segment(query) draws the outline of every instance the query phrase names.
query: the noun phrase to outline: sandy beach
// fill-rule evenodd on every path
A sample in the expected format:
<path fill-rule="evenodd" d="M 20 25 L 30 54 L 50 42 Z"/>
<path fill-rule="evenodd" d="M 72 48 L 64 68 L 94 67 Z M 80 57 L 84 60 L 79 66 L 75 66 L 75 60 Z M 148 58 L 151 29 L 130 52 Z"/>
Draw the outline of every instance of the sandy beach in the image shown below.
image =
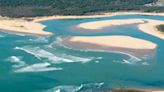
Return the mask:
<path fill-rule="evenodd" d="M 150 53 L 154 53 L 157 46 L 156 44 L 148 41 L 136 38 L 135 38 L 128 36 L 90 36 L 92 37 L 84 36 L 72 36 L 74 37 L 70 37 L 63 40 L 62 44 L 66 46 L 67 47 L 78 49 L 91 50 L 89 49 L 98 50 L 105 50 L 115 52 L 121 52 L 130 54 L 139 58 L 140 58 L 148 54 L 149 55 Z"/>
<path fill-rule="evenodd" d="M 82 23 L 78 25 L 77 24 L 77 28 L 87 29 L 90 30 L 95 30 L 102 29 L 106 27 L 115 26 L 121 25 L 134 24 L 139 24 L 144 23 L 144 20 L 140 19 L 122 19 L 118 20 L 111 20 L 97 21 L 92 22 Z"/>
<path fill-rule="evenodd" d="M 139 12 L 133 11 L 135 12 L 114 12 L 100 13 L 92 15 L 88 15 L 76 16 L 63 16 L 59 15 L 49 16 L 39 17 L 29 18 L 31 19 L 35 22 L 37 22 L 49 20 L 55 20 L 58 19 L 56 20 L 65 19 L 77 19 L 90 18 L 94 18 L 109 17 L 119 15 L 126 15 L 130 14 L 145 15 L 149 15 L 160 16 L 164 16 L 164 13 L 151 13 L 153 12 L 149 13 L 143 12 Z"/>
<path fill-rule="evenodd" d="M 147 22 L 143 24 L 139 24 L 138 27 L 140 30 L 146 33 L 159 38 L 164 39 L 164 33 L 160 32 L 157 28 L 156 26 L 159 25 L 163 24 L 164 26 L 164 21 L 155 20 L 145 19 L 146 22 L 147 20 Z"/>
<path fill-rule="evenodd" d="M 95 15 L 76 16 L 46 16 L 42 17 L 26 18 L 12 18 L 0 17 L 0 29 L 7 30 L 13 32 L 18 32 L 31 34 L 46 35 L 51 35 L 53 34 L 49 32 L 45 32 L 43 29 L 45 28 L 45 25 L 40 24 L 42 23 L 37 23 L 39 22 L 49 20 L 66 19 L 74 19 L 89 18 L 93 18 L 108 17 L 118 15 L 136 14 L 143 15 L 155 15 L 164 16 L 164 13 L 154 13 L 136 12 L 114 12 L 110 13 L 102 13 Z M 163 39 L 164 37 L 162 36 L 164 35 L 159 32 L 154 31 L 155 28 L 153 27 L 155 26 L 161 23 L 163 24 L 163 22 L 161 20 L 158 24 L 159 21 L 154 21 L 152 20 L 148 21 L 152 23 L 147 23 L 143 24 L 144 22 L 144 21 L 140 19 L 136 19 L 132 20 L 128 19 L 128 21 L 126 20 L 117 20 L 109 21 L 110 22 L 112 23 L 108 23 L 108 21 L 107 21 L 93 22 L 90 24 L 94 24 L 92 26 L 88 25 L 91 23 L 82 24 L 79 25 L 83 28 L 90 29 L 99 29 L 101 27 L 105 27 L 115 25 L 119 25 L 130 24 L 139 23 L 144 25 L 139 25 L 139 29 L 140 29 L 144 32 L 155 36 Z M 151 27 L 147 28 L 149 27 L 147 26 L 153 26 Z M 29 20 L 31 21 L 28 21 Z M 148 29 L 150 30 L 147 30 Z"/>
<path fill-rule="evenodd" d="M 16 32 L 21 33 L 29 34 L 44 35 L 50 35 L 53 33 L 47 32 L 43 30 L 46 26 L 39 23 L 33 22 L 34 21 L 29 21 L 21 19 L 5 18 L 0 17 L 0 29 L 4 31 Z"/>
<path fill-rule="evenodd" d="M 102 29 L 106 27 L 115 26 L 121 25 L 134 24 L 138 24 L 138 27 L 141 31 L 154 36 L 159 38 L 164 39 L 164 33 L 160 32 L 156 27 L 158 25 L 164 24 L 164 21 L 157 20 L 145 19 L 121 19 L 119 20 L 112 20 L 98 21 L 83 23 L 82 23 L 78 25 L 77 24 L 77 28 L 87 29 L 87 31 L 90 30 L 97 30 Z"/>

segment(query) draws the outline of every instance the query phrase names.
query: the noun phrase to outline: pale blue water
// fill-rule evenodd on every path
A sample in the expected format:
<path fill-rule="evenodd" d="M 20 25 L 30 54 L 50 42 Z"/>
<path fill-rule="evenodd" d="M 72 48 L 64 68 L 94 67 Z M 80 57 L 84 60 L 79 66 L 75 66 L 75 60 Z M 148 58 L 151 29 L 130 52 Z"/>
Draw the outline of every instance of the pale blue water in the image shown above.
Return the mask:
<path fill-rule="evenodd" d="M 164 21 L 164 17 L 160 16 L 152 16 L 130 15 L 121 15 L 117 16 L 102 18 L 83 19 L 73 20 L 52 20 L 41 22 L 48 26 L 44 29 L 55 34 L 50 37 L 39 36 L 0 32 L 0 88 L 0 92 L 55 92 L 55 90 L 60 89 L 64 92 L 87 92 L 91 90 L 96 91 L 104 89 L 110 89 L 119 87 L 136 88 L 157 88 L 164 89 L 164 68 L 163 70 L 164 62 L 164 40 L 158 38 L 144 33 L 137 29 L 136 25 L 132 25 L 116 26 L 109 28 L 103 29 L 100 33 L 99 31 L 93 32 L 87 32 L 87 33 L 82 30 L 78 30 L 72 27 L 80 23 L 99 20 L 120 19 L 139 18 L 160 20 Z M 82 36 L 84 35 L 89 36 L 112 35 L 126 35 L 144 39 L 156 43 L 158 46 L 157 50 L 156 57 L 147 60 L 138 61 L 126 55 L 116 53 L 112 53 L 91 51 L 83 51 L 70 49 L 62 47 L 58 43 L 64 37 L 71 36 L 76 35 Z M 130 62 L 126 63 L 122 60 L 127 59 Z M 116 31 L 108 31 L 112 29 Z"/>

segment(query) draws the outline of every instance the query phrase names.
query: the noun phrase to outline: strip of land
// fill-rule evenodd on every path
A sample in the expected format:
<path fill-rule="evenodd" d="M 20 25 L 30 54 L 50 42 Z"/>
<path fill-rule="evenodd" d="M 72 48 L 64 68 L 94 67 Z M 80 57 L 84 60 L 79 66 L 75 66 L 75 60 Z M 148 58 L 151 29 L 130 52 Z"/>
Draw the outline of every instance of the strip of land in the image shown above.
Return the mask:
<path fill-rule="evenodd" d="M 90 18 L 94 18 L 109 17 L 119 15 L 127 15 L 132 14 L 137 15 L 135 14 L 140 15 L 149 15 L 160 16 L 164 16 L 164 13 L 154 13 L 150 12 L 152 13 L 142 12 L 137 12 L 133 11 L 135 12 L 112 12 L 102 13 L 91 15 L 76 16 L 63 16 L 59 15 L 49 16 L 39 17 L 29 18 L 36 22 L 44 21 L 49 20 L 64 19 L 77 19 Z"/>
<path fill-rule="evenodd" d="M 157 27 L 157 26 L 162 25 L 164 25 L 164 21 L 154 20 L 147 19 L 144 21 L 148 21 L 147 22 L 143 24 L 139 24 L 138 27 L 140 30 L 146 33 L 154 36 L 159 38 L 164 39 L 164 33 L 160 31 Z"/>
<path fill-rule="evenodd" d="M 52 34 L 52 33 L 44 31 L 44 29 L 46 26 L 39 23 L 33 22 L 34 21 L 29 21 L 22 19 L 18 19 L 8 18 L 0 17 L 0 29 L 4 31 L 16 32 L 21 33 L 29 34 L 44 35 L 48 35 L 48 36 Z"/>
<path fill-rule="evenodd" d="M 164 21 L 157 20 L 147 19 L 120 19 L 118 20 L 112 20 L 98 21 L 90 22 L 82 23 L 78 25 L 77 24 L 77 28 L 80 28 L 88 30 L 86 31 L 91 30 L 97 30 L 102 29 L 106 27 L 115 26 L 121 25 L 134 24 L 138 24 L 138 27 L 141 31 L 154 36 L 159 38 L 164 39 L 164 33 L 163 33 L 157 29 L 157 26 L 160 25 L 164 25 Z"/>
<path fill-rule="evenodd" d="M 95 30 L 102 29 L 106 27 L 115 26 L 121 25 L 134 24 L 142 24 L 140 23 L 144 24 L 142 23 L 146 22 L 141 19 L 121 19 L 117 20 L 111 20 L 97 21 L 92 22 L 82 23 L 76 26 L 79 28 L 91 30 Z"/>
<path fill-rule="evenodd" d="M 45 35 L 52 35 L 52 33 L 48 32 L 46 32 L 44 31 L 45 25 L 44 25 L 40 23 L 37 22 L 39 22 L 49 20 L 66 19 L 74 19 L 89 18 L 93 18 L 108 17 L 118 15 L 126 15 L 131 14 L 148 15 L 153 15 L 164 16 L 164 13 L 153 13 L 137 12 L 114 12 L 110 13 L 103 13 L 95 15 L 76 16 L 48 16 L 42 17 L 26 18 L 12 18 L 4 17 L 0 17 L 0 29 L 4 29 L 2 30 L 5 31 L 17 32 L 30 34 Z M 126 24 L 141 23 L 142 25 L 143 21 L 144 20 L 139 20 L 137 19 L 132 21 L 128 20 L 127 22 L 127 20 L 123 21 L 118 20 L 112 23 L 107 24 L 108 23 L 102 23 L 105 25 L 107 25 L 106 26 L 110 24 L 111 25 Z M 157 35 L 159 34 L 154 32 L 156 31 L 148 31 L 150 32 L 144 30 L 143 32 L 145 32 L 158 37 L 163 38 L 163 35 Z M 91 25 L 95 27 L 94 29 L 99 27 L 101 27 L 99 26 L 103 24 L 100 24 L 96 25 Z M 153 26 L 158 24 L 157 23 L 157 22 L 157 21 L 149 21 L 151 22 L 156 22 L 156 23 L 154 23 Z M 146 27 L 144 26 L 143 28 L 140 24 L 140 29 L 146 29 Z M 153 25 L 151 24 L 153 23 L 145 23 L 145 25 L 150 26 L 149 25 L 149 24 Z M 154 30 L 154 26 L 153 29 L 151 30 Z M 117 21 L 118 23 L 118 24 L 116 23 Z M 160 22 L 160 23 L 164 24 L 161 22 Z M 151 33 L 152 32 L 154 33 Z"/>
<path fill-rule="evenodd" d="M 72 36 L 74 37 L 69 37 L 63 40 L 64 41 L 60 43 L 64 45 L 64 46 L 76 49 L 91 50 L 103 50 L 115 52 L 121 52 L 130 54 L 139 58 L 141 58 L 146 55 L 149 55 L 155 53 L 155 50 L 157 46 L 156 44 L 145 40 L 131 37 L 127 36 L 89 36 L 91 37 L 85 36 Z"/>

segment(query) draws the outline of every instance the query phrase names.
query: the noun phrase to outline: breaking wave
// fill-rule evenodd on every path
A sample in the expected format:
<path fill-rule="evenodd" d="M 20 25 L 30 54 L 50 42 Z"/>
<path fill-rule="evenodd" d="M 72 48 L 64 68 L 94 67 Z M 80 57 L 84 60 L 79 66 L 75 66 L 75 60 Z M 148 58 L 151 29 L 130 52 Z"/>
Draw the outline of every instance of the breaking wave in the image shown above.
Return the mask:
<path fill-rule="evenodd" d="M 115 62 L 119 62 L 120 63 L 134 65 L 138 64 L 145 65 L 149 65 L 149 63 L 147 62 L 143 62 L 143 60 L 132 55 L 131 54 L 119 52 L 119 53 L 124 54 L 130 57 L 128 58 L 130 59 L 124 59 L 121 61 L 113 61 Z M 144 58 L 142 59 L 146 59 L 148 58 Z"/>
<path fill-rule="evenodd" d="M 105 84 L 103 83 L 90 83 L 88 84 L 81 84 L 80 86 L 70 85 L 64 85 L 55 87 L 46 91 L 43 92 L 77 92 L 86 90 L 95 89 L 93 88 L 97 89 L 100 88 Z M 87 90 L 87 92 L 88 92 L 88 91 Z M 89 90 L 89 92 L 90 92 L 90 91 Z"/>
<path fill-rule="evenodd" d="M 11 56 L 7 58 L 6 61 L 10 61 L 10 62 L 15 64 L 11 66 L 14 68 L 19 68 L 25 66 L 27 64 L 25 62 L 21 60 L 23 58 L 19 56 L 20 57 L 15 56 Z"/>
<path fill-rule="evenodd" d="M 17 56 L 11 56 L 7 58 L 6 61 L 10 61 L 11 63 L 15 63 L 11 66 L 14 68 L 14 72 L 18 73 L 31 72 L 40 72 L 51 71 L 58 70 L 62 70 L 62 68 L 50 67 L 51 64 L 47 62 L 43 63 L 38 63 L 30 65 L 27 64 L 23 61 L 22 60 L 23 57 Z"/>
<path fill-rule="evenodd" d="M 130 65 L 134 64 L 132 65 L 140 63 L 140 61 L 141 61 L 143 60 L 139 58 L 127 53 L 117 51 L 113 51 L 109 52 L 111 51 L 100 50 L 96 50 L 92 49 L 82 50 L 81 49 L 78 51 L 89 52 L 87 51 L 96 52 L 107 52 L 108 54 L 108 52 L 112 53 L 116 53 L 128 56 L 129 58 L 128 59 L 124 59 L 121 61 L 113 60 L 113 62 L 121 63 L 126 64 L 130 64 Z M 143 65 L 150 65 L 146 62 L 142 62 L 144 63 L 141 63 Z M 99 61 L 96 61 L 97 64 Z M 65 48 L 67 48 L 66 46 Z M 70 49 L 70 48 L 69 47 L 69 49 Z M 146 58 L 145 57 L 145 59 L 146 59 Z"/>
<path fill-rule="evenodd" d="M 40 72 L 51 71 L 58 70 L 62 70 L 62 68 L 50 67 L 48 67 L 52 64 L 46 62 L 44 63 L 39 63 L 27 66 L 19 69 L 15 70 L 15 72 L 20 73 L 21 73 L 24 72 L 22 73 L 27 72 Z"/>
<path fill-rule="evenodd" d="M 46 50 L 39 48 L 41 47 L 35 47 L 28 46 L 24 47 L 18 47 L 14 48 L 17 50 L 21 50 L 26 52 L 34 56 L 38 59 L 40 60 L 44 59 L 48 59 L 46 60 L 52 63 L 58 64 L 66 62 L 66 63 L 77 62 L 85 63 L 90 61 L 94 59 L 93 57 L 87 58 L 80 57 L 64 54 L 62 54 L 58 55 L 50 52 Z"/>
<path fill-rule="evenodd" d="M 48 41 L 48 37 L 46 36 L 35 36 L 34 38 L 30 38 L 29 41 L 42 43 L 47 43 Z"/>

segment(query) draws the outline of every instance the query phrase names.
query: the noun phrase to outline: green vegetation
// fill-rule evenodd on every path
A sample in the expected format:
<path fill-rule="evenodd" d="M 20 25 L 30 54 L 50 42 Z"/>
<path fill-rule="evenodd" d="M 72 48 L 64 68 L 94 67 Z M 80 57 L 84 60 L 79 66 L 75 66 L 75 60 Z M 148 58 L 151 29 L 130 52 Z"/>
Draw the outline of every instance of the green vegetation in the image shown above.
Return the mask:
<path fill-rule="evenodd" d="M 18 17 L 27 17 L 51 15 L 82 15 L 90 13 L 101 12 L 122 11 L 126 11 L 135 10 L 152 12 L 162 12 L 164 11 L 164 7 L 149 7 L 143 6 L 146 4 L 155 2 L 158 0 L 0 0 L 0 14 L 1 16 Z"/>
<path fill-rule="evenodd" d="M 164 32 L 164 25 L 158 25 L 157 28 L 159 31 Z"/>

